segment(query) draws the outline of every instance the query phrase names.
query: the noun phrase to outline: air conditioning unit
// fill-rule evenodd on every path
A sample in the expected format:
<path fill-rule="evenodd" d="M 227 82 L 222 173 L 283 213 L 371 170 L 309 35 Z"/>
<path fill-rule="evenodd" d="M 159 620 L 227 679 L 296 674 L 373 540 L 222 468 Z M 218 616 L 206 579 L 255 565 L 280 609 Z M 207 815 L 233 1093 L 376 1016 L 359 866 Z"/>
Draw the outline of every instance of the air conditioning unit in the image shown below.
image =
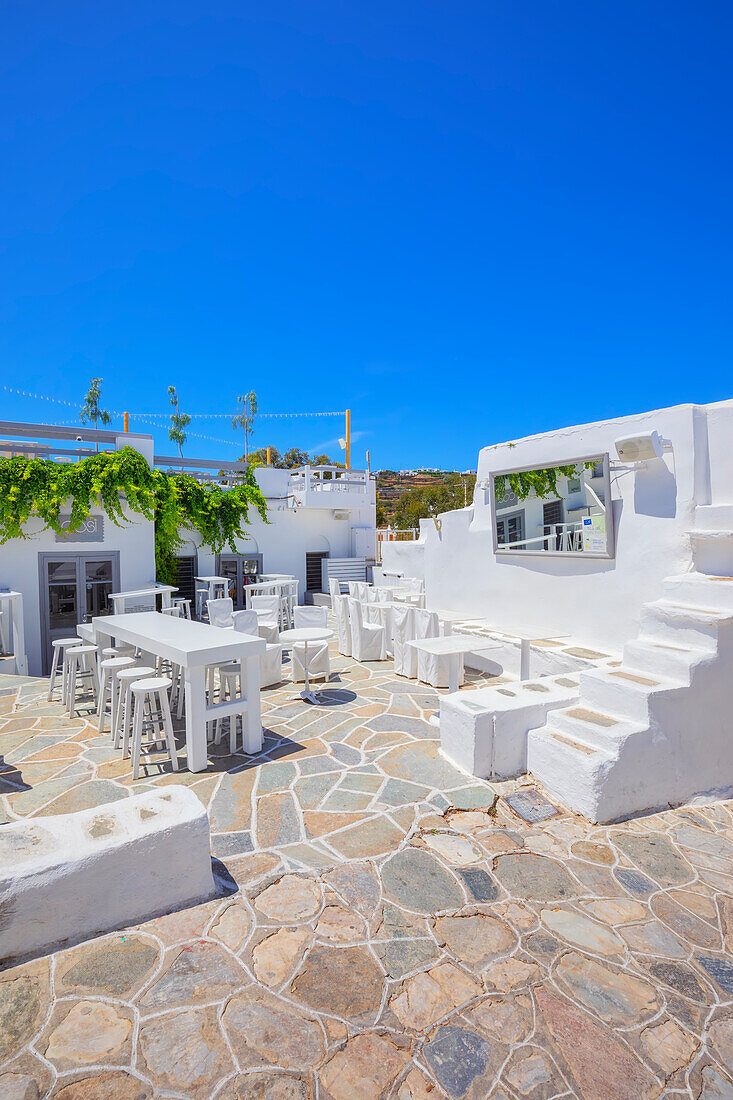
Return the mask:
<path fill-rule="evenodd" d="M 652 431 L 651 433 L 620 438 L 614 442 L 619 459 L 624 462 L 640 462 L 662 457 L 663 446 L 658 432 Z"/>

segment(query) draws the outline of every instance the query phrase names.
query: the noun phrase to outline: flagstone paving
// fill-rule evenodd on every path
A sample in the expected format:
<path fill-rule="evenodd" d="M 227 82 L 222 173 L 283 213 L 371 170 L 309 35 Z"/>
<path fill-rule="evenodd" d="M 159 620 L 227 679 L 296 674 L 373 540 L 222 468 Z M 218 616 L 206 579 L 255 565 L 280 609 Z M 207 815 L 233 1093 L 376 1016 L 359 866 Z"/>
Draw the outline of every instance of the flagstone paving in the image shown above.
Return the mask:
<path fill-rule="evenodd" d="M 172 781 L 189 785 L 208 808 L 219 896 L 206 902 L 0 971 L 0 1100 L 158 1100 L 168 1096 L 196 1100 L 551 1100 L 645 1100 L 662 1096 L 712 1100 L 733 1098 L 733 803 L 702 801 L 614 826 L 597 827 L 535 799 L 529 778 L 494 786 L 468 778 L 440 755 L 436 728 L 429 724 L 439 693 L 396 677 L 389 661 L 361 666 L 332 652 L 335 679 L 321 708 L 293 701 L 291 684 L 263 691 L 264 749 L 256 758 L 212 748 L 207 773 L 173 773 L 161 757 L 150 756 L 137 783 L 92 719 L 66 719 L 57 703 L 47 704 L 45 680 L 0 677 L 0 823 L 99 806 Z M 531 824 L 519 814 L 523 808 L 544 819 Z"/>

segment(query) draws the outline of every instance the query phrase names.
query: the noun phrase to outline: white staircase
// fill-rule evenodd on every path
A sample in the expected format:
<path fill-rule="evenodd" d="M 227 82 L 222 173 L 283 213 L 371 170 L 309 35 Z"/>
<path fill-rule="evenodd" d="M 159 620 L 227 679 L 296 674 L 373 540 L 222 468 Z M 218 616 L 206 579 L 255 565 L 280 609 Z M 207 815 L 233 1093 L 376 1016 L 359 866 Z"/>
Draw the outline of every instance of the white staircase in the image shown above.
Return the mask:
<path fill-rule="evenodd" d="M 699 792 L 733 785 L 733 577 L 692 572 L 665 580 L 663 598 L 642 606 L 639 637 L 625 644 L 621 666 L 587 670 L 580 674 L 579 700 L 574 706 L 549 712 L 546 724 L 528 734 L 528 769 L 561 803 L 595 821 L 608 822 L 646 809 L 665 808 Z M 711 541 L 728 557 L 733 533 L 726 529 L 697 531 L 692 535 L 695 560 L 705 560 Z"/>

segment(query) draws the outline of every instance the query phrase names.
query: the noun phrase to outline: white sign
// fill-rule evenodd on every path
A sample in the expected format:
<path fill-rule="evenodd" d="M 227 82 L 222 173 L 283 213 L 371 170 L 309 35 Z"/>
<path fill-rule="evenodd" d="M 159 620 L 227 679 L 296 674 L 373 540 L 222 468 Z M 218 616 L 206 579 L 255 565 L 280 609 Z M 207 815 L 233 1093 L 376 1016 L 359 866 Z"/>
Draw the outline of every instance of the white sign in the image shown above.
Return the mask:
<path fill-rule="evenodd" d="M 582 522 L 583 544 L 583 550 L 589 552 L 607 552 L 606 515 L 595 515 L 588 517 L 583 517 Z"/>
<path fill-rule="evenodd" d="M 101 543 L 104 539 L 104 520 L 102 516 L 95 516 L 86 518 L 75 532 L 67 531 L 71 520 L 71 515 L 60 515 L 60 524 L 64 530 L 63 534 L 56 533 L 55 542 L 78 542 L 83 543 L 94 542 Z"/>

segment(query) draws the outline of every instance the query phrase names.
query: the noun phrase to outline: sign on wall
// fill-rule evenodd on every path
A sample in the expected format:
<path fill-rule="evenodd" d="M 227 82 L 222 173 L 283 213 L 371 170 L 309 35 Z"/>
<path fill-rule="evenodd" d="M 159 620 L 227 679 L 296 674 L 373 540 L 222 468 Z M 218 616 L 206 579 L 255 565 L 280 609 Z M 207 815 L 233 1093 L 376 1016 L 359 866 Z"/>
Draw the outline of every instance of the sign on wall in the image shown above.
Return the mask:
<path fill-rule="evenodd" d="M 582 518 L 583 546 L 584 551 L 605 553 L 607 549 L 606 519 L 605 515 L 594 515 Z"/>
<path fill-rule="evenodd" d="M 83 521 L 80 528 L 73 532 L 67 532 L 71 519 L 71 515 L 60 515 L 61 526 L 65 529 L 63 534 L 56 533 L 56 542 L 99 543 L 104 542 L 104 516 L 99 516 L 90 517 Z"/>

